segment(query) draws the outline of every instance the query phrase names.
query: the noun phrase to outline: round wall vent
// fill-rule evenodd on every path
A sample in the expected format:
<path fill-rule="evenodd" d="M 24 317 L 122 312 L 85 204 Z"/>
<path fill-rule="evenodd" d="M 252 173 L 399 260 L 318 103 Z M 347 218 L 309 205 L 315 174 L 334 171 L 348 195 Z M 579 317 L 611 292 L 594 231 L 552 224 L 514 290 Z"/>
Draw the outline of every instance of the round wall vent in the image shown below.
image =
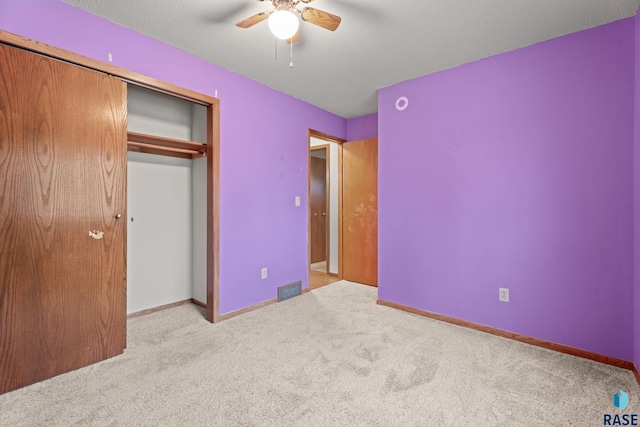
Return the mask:
<path fill-rule="evenodd" d="M 395 108 L 399 111 L 403 111 L 408 107 L 409 103 L 409 101 L 407 97 L 403 96 L 397 99 L 395 103 Z"/>

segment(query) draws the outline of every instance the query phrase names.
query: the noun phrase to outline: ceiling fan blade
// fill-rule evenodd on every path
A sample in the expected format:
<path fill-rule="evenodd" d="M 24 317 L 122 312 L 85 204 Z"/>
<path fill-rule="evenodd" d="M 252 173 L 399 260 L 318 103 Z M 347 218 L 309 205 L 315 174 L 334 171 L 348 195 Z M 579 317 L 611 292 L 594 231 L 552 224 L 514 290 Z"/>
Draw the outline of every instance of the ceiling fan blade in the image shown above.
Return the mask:
<path fill-rule="evenodd" d="M 241 28 L 248 28 L 267 19 L 269 17 L 270 13 L 271 12 L 262 12 L 236 23 L 236 27 L 237 26 Z"/>
<path fill-rule="evenodd" d="M 298 30 L 294 36 L 290 39 L 287 39 L 286 42 L 288 44 L 294 44 L 301 40 L 300 33 L 300 29 L 298 29 Z"/>
<path fill-rule="evenodd" d="M 303 20 L 319 26 L 328 30 L 333 31 L 337 29 L 341 22 L 341 18 L 339 16 L 335 15 L 316 9 L 309 7 L 305 7 L 301 12 L 302 21 Z"/>
<path fill-rule="evenodd" d="M 310 3 L 314 1 L 315 0 L 300 0 L 301 2 L 306 3 Z"/>

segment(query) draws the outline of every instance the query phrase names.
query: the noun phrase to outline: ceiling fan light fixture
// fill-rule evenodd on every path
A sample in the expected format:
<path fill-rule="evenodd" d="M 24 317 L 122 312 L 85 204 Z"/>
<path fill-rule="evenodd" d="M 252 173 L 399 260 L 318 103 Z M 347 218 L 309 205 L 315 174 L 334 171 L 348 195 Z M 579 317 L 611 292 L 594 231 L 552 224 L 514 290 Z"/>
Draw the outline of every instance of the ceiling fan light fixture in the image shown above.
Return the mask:
<path fill-rule="evenodd" d="M 285 40 L 290 39 L 295 35 L 299 27 L 299 21 L 296 15 L 292 11 L 285 9 L 279 9 L 270 14 L 268 20 L 268 24 L 271 31 L 277 38 Z"/>

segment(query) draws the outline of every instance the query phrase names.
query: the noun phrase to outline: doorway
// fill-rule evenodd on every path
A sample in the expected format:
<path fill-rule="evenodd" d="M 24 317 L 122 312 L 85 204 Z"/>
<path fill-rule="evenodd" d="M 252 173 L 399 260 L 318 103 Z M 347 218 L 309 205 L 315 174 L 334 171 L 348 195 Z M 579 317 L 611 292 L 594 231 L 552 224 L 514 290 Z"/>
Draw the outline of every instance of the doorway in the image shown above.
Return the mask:
<path fill-rule="evenodd" d="M 341 249 L 340 223 L 341 213 L 341 145 L 345 140 L 312 130 L 309 130 L 309 211 L 309 232 L 308 236 L 309 250 L 309 288 L 313 289 L 333 283 L 341 279 L 340 253 Z"/>
<path fill-rule="evenodd" d="M 330 167 L 329 144 L 311 147 L 310 188 L 310 225 L 311 229 L 310 246 L 311 246 L 310 253 L 311 261 L 310 268 L 315 271 L 329 273 L 329 263 L 328 261 L 330 253 L 329 230 L 329 223 L 330 217 L 329 212 L 330 202 L 329 198 L 330 180 Z"/>

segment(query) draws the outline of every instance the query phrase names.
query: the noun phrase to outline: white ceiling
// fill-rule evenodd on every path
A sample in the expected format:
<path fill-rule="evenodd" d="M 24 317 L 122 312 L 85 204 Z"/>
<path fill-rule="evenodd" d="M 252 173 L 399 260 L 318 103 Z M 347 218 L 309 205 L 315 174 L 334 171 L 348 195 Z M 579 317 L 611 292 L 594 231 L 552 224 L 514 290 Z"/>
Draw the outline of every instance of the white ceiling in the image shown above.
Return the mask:
<path fill-rule="evenodd" d="M 275 39 L 269 31 L 266 21 L 247 29 L 237 28 L 235 23 L 256 13 L 274 9 L 270 1 L 237 0 L 64 0 L 69 3 L 161 41 L 346 118 L 377 112 L 377 89 L 413 78 L 635 15 L 640 5 L 640 0 L 316 0 L 309 6 L 342 16 L 342 23 L 334 33 L 306 22 L 301 23 L 302 40 L 293 46 L 294 68 L 289 68 L 289 46 L 282 41 L 278 42 L 278 60 L 275 59 Z"/>

